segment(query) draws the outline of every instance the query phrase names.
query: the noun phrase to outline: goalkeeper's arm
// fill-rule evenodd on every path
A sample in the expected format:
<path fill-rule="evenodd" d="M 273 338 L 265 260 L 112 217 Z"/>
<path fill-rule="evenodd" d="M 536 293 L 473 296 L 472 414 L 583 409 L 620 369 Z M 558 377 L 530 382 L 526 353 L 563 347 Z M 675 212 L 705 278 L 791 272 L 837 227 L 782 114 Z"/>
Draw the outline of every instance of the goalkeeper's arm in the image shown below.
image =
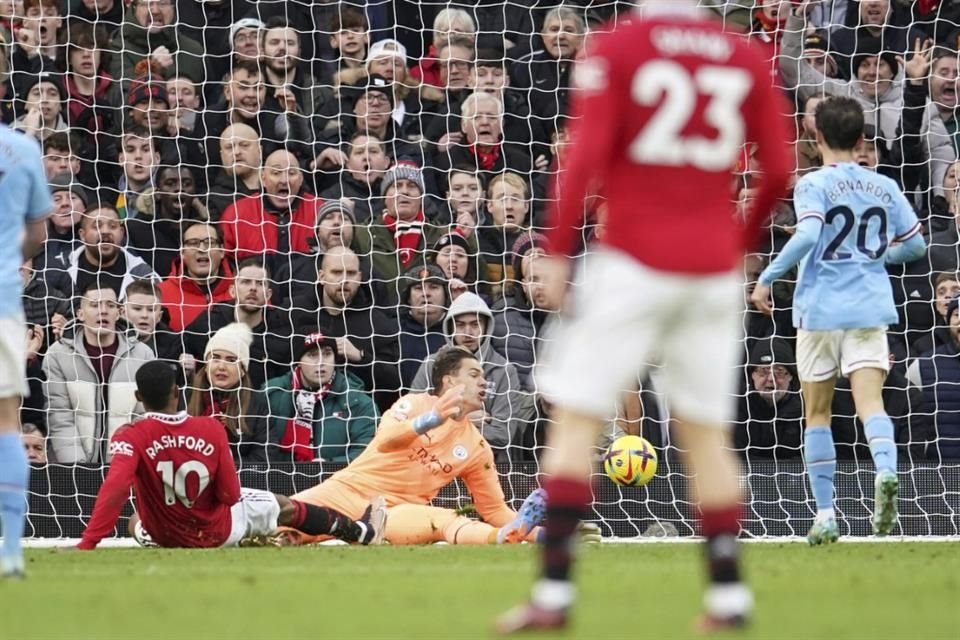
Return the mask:
<path fill-rule="evenodd" d="M 434 405 L 432 409 L 411 419 L 398 419 L 392 410 L 385 414 L 380 431 L 386 434 L 378 446 L 378 450 L 385 453 L 404 449 L 408 447 L 419 437 L 440 426 L 445 423 L 447 419 L 458 416 L 461 412 L 461 407 L 464 389 L 461 384 L 444 392 Z"/>

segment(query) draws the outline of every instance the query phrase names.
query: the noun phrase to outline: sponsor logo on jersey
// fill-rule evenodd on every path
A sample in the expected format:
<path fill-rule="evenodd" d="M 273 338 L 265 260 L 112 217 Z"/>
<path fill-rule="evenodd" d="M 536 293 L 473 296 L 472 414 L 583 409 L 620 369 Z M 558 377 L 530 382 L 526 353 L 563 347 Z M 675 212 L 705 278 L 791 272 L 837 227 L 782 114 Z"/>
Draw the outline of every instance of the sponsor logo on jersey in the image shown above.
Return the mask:
<path fill-rule="evenodd" d="M 466 447 L 458 443 L 453 449 L 452 453 L 455 458 L 459 460 L 466 460 L 468 456 L 468 451 Z"/>
<path fill-rule="evenodd" d="M 122 455 L 133 456 L 134 452 L 132 445 L 130 443 L 122 441 L 113 441 L 109 444 L 108 451 L 108 456 Z"/>

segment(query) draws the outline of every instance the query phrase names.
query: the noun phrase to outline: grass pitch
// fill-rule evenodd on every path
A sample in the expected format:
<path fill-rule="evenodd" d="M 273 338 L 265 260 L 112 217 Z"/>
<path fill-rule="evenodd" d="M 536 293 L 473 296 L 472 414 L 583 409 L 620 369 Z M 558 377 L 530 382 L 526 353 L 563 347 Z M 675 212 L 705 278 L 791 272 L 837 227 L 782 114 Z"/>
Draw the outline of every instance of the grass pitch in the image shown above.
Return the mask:
<path fill-rule="evenodd" d="M 525 597 L 538 559 L 534 547 L 430 547 L 179 550 L 105 549 L 90 553 L 29 549 L 27 581 L 0 583 L 0 639 L 52 638 L 225 638 L 231 640 L 345 638 L 489 638 L 492 617 Z M 960 637 L 960 543 L 850 544 L 814 549 L 798 544 L 747 545 L 745 552 L 748 575 L 757 593 L 757 617 L 744 638 L 917 639 Z M 701 574 L 700 547 L 687 544 L 597 545 L 581 548 L 578 576 L 581 594 L 570 638 L 687 638 L 700 602 Z"/>

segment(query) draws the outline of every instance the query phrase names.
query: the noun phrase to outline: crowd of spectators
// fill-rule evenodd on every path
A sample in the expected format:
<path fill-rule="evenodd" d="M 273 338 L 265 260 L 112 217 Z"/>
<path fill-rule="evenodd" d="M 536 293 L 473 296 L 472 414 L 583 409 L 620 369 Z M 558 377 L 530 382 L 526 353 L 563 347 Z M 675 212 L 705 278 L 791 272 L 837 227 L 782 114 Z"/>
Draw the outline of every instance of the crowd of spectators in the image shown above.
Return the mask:
<path fill-rule="evenodd" d="M 131 389 L 138 365 L 159 357 L 182 369 L 183 409 L 223 421 L 239 464 L 312 461 L 349 462 L 369 443 L 381 413 L 402 393 L 429 390 L 431 356 L 446 343 L 477 353 L 489 386 L 484 409 L 472 417 L 501 462 L 536 458 L 551 408 L 537 393 L 535 370 L 549 320 L 559 311 L 545 303 L 540 278 L 551 181 L 559 172 L 568 134 L 571 73 L 594 31 L 629 14 L 626 2 L 463 2 L 419 6 L 413 17 L 396 3 L 392 19 L 350 2 L 255 3 L 250 0 L 0 0 L 0 114 L 4 122 L 39 141 L 55 205 L 45 250 L 22 267 L 31 394 L 23 406 L 24 440 L 35 462 L 107 464 L 111 433 L 142 412 Z M 960 8 L 938 0 L 709 1 L 730 25 L 769 50 L 771 76 L 796 105 L 797 175 L 820 166 L 812 113 L 824 95 L 852 95 L 868 113 L 859 162 L 894 178 L 914 202 L 932 246 L 927 257 L 890 274 L 903 317 L 892 333 L 887 400 L 900 442 L 917 461 L 960 457 L 960 324 L 955 297 L 960 290 L 960 131 L 957 114 Z M 803 425 L 789 311 L 792 288 L 780 282 L 773 318 L 744 305 L 743 385 L 734 430 L 736 447 L 751 460 L 799 458 Z M 655 369 L 611 408 L 611 422 L 665 447 L 670 409 L 657 405 Z M 835 438 L 845 459 L 864 457 L 864 434 L 842 383 L 835 400 Z M 788 237 L 796 216 L 787 200 L 774 213 L 766 244 L 744 262 L 747 287 Z M 747 148 L 731 193 L 731 203 L 749 204 L 756 167 Z M 584 203 L 583 247 L 604 234 L 602 196 Z"/>

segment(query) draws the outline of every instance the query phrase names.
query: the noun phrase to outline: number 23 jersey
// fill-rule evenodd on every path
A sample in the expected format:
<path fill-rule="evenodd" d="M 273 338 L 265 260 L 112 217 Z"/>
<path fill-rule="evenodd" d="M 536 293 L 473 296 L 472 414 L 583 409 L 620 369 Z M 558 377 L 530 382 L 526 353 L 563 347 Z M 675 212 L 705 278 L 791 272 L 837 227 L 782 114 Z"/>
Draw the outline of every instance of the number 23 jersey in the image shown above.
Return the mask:
<path fill-rule="evenodd" d="M 897 323 L 898 317 L 884 257 L 891 243 L 904 241 L 921 231 L 921 226 L 913 209 L 894 181 L 851 162 L 825 167 L 807 175 L 798 181 L 794 193 L 794 201 L 798 222 L 814 218 L 822 223 L 820 235 L 814 247 L 800 262 L 793 311 L 795 326 L 808 330 L 834 330 L 879 327 Z"/>

